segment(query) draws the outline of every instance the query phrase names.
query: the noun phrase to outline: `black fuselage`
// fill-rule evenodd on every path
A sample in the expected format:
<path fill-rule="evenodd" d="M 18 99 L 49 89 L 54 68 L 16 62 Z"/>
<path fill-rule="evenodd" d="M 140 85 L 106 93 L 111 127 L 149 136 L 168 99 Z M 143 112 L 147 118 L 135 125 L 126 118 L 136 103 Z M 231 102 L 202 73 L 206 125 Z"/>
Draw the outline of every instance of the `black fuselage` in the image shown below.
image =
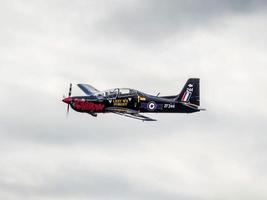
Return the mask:
<path fill-rule="evenodd" d="M 92 114 L 93 113 L 102 113 L 109 112 L 110 109 L 114 108 L 118 109 L 133 110 L 142 113 L 189 113 L 198 112 L 199 110 L 195 108 L 189 107 L 180 102 L 176 101 L 170 97 L 160 97 L 146 94 L 144 93 L 138 92 L 134 95 L 120 95 L 114 98 L 98 98 L 95 96 L 81 96 L 71 97 L 70 105 L 75 111 L 88 113 Z"/>

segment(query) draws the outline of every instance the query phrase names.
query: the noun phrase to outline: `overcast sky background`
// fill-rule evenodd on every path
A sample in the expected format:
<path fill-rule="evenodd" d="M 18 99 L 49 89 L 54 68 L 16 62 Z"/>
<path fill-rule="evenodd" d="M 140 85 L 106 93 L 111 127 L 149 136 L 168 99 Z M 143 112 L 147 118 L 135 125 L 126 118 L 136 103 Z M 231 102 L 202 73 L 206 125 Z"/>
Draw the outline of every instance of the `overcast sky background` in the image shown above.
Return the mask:
<path fill-rule="evenodd" d="M 110 200 L 267 200 L 267 78 L 267 0 L 204 0 L 200 1 L 188 0 L 122 0 L 80 0 L 76 1 L 62 0 L 0 0 L 0 173 L 0 199 L 11 200 L 74 200 L 79 199 Z M 132 87 L 151 94 L 171 95 L 179 93 L 185 82 L 189 77 L 201 77 L 201 105 L 208 111 L 189 115 L 179 114 L 155 114 L 150 116 L 159 119 L 154 123 L 146 123 L 110 114 L 101 115 L 97 118 L 71 111 L 68 119 L 66 119 L 66 104 L 61 102 L 62 95 L 68 93 L 69 83 L 90 83 L 100 90 L 117 87 Z M 76 86 L 72 94 L 81 94 Z"/>

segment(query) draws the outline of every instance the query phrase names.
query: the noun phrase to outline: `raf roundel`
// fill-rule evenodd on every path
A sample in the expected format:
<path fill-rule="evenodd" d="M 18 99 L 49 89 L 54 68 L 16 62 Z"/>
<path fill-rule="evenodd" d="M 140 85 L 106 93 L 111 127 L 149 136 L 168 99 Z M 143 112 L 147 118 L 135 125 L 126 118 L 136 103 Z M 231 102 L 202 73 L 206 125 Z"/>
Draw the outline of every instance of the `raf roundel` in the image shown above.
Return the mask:
<path fill-rule="evenodd" d="M 154 102 L 149 102 L 147 105 L 148 110 L 153 111 L 156 109 L 156 103 Z"/>

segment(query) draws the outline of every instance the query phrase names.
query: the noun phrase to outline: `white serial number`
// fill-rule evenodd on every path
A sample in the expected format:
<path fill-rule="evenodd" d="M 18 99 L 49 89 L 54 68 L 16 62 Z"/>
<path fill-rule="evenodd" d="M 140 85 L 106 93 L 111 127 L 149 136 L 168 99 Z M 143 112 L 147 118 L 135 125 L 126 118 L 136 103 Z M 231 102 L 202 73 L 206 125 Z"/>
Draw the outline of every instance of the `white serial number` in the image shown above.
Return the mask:
<path fill-rule="evenodd" d="M 164 104 L 164 108 L 169 109 L 175 108 L 175 104 Z"/>

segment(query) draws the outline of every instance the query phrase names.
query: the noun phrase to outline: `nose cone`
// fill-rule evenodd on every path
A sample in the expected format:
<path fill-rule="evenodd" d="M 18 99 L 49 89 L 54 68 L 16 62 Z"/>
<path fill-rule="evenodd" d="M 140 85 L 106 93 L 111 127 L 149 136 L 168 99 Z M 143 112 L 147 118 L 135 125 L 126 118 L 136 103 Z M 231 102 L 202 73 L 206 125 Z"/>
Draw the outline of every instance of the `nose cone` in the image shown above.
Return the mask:
<path fill-rule="evenodd" d="M 72 100 L 72 98 L 70 97 L 66 98 L 65 97 L 62 101 L 68 104 L 70 104 Z"/>

